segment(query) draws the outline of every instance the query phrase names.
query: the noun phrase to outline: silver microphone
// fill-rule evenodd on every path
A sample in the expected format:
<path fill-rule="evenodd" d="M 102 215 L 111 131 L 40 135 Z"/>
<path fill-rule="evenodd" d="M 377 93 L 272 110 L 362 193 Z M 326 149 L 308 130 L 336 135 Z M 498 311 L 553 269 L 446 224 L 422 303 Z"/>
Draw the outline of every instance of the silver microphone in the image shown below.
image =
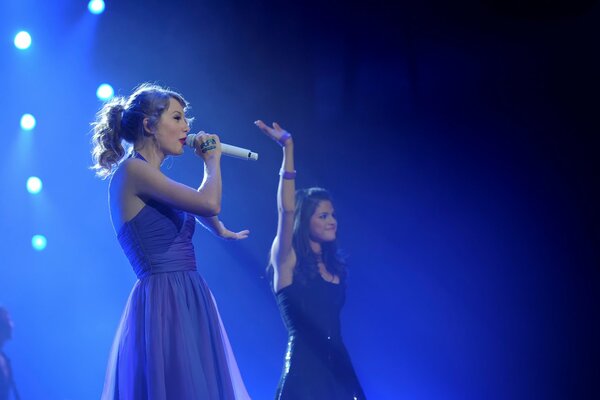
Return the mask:
<path fill-rule="evenodd" d="M 251 160 L 255 161 L 258 160 L 258 154 L 253 152 L 250 150 L 227 144 L 221 142 L 221 148 L 222 154 L 232 157 L 247 160 Z M 195 147 L 194 144 L 197 134 L 188 134 L 185 141 L 185 144 L 190 147 Z"/>

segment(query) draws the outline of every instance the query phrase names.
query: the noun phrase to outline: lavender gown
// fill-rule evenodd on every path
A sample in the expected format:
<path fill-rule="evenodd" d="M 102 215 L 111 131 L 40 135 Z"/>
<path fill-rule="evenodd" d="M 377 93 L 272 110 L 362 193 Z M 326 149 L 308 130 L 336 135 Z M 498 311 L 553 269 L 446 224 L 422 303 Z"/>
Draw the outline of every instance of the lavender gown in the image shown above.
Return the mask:
<path fill-rule="evenodd" d="M 140 400 L 190 400 L 201 399 L 214 400 L 249 399 L 211 292 L 203 279 L 196 270 L 195 254 L 192 239 L 196 221 L 192 215 L 155 202 L 148 202 L 133 219 L 124 224 L 118 234 L 118 239 L 138 278 L 128 299 L 114 340 L 101 399 Z"/>

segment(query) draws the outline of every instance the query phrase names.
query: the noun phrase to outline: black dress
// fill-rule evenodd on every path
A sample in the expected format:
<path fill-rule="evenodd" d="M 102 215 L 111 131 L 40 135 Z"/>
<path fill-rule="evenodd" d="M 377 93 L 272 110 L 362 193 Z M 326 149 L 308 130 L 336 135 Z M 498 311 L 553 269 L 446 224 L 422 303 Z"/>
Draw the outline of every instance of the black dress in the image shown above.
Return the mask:
<path fill-rule="evenodd" d="M 295 282 L 276 293 L 277 302 L 284 322 L 288 331 L 288 344 L 283 371 L 276 395 L 276 400 L 362 400 L 366 398 L 361 387 L 342 339 L 340 327 L 340 312 L 345 300 L 345 283 L 336 284 L 330 283 L 318 276 L 305 283 Z"/>

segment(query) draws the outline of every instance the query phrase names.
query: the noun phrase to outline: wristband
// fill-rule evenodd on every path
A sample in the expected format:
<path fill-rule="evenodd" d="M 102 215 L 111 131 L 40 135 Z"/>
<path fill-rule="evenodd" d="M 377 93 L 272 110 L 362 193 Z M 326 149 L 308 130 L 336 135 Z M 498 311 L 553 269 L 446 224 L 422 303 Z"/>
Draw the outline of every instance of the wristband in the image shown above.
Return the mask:
<path fill-rule="evenodd" d="M 283 147 L 285 146 L 285 142 L 293 136 L 288 132 L 284 132 L 284 134 L 276 141 Z"/>
<path fill-rule="evenodd" d="M 280 170 L 279 174 L 282 178 L 287 180 L 291 180 L 295 179 L 296 175 L 296 171 L 290 171 Z"/>

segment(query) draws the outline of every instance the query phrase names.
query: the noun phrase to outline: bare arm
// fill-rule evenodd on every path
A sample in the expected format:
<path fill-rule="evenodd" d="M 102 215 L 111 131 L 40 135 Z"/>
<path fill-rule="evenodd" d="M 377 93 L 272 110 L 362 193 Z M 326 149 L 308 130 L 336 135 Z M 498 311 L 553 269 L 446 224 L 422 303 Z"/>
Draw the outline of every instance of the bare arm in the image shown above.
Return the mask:
<path fill-rule="evenodd" d="M 175 181 L 167 177 L 158 169 L 139 159 L 127 159 L 123 164 L 125 178 L 127 181 L 126 186 L 130 187 L 134 195 L 143 198 L 150 198 L 196 215 L 208 217 L 219 214 L 221 206 L 221 194 L 222 190 L 220 160 L 220 145 L 217 136 L 203 134 L 201 138 L 197 138 L 196 153 L 204 159 L 204 177 L 200 186 L 197 190 Z M 202 152 L 200 146 L 210 139 L 214 139 L 215 145 L 208 151 Z"/>
<path fill-rule="evenodd" d="M 295 204 L 295 179 L 284 179 L 283 172 L 295 173 L 294 160 L 294 145 L 291 136 L 283 143 L 282 151 L 283 155 L 277 195 L 278 221 L 277 232 L 271 250 L 271 262 L 279 273 L 282 267 L 290 270 L 295 265 L 296 257 L 292 245 Z M 287 133 L 275 122 L 271 128 L 261 121 L 257 121 L 256 125 L 267 135 L 278 142 Z"/>
<path fill-rule="evenodd" d="M 220 139 L 215 135 L 209 135 L 203 132 L 195 138 L 195 153 L 204 160 L 204 178 L 197 192 L 205 196 L 212 201 L 212 205 L 215 206 L 216 211 L 213 215 L 219 214 L 221 209 L 222 189 L 222 183 L 220 162 L 221 154 Z M 210 146 L 210 140 L 214 145 Z M 196 214 L 202 216 L 206 214 Z"/>
<path fill-rule="evenodd" d="M 206 217 L 202 217 L 198 216 L 197 220 L 200 224 L 217 236 L 225 240 L 237 240 L 246 239 L 251 231 L 247 230 L 243 230 L 238 232 L 231 231 L 224 226 L 223 222 L 219 220 L 218 216 Z"/>
<path fill-rule="evenodd" d="M 222 183 L 220 163 L 220 154 L 218 159 L 211 158 L 209 159 L 205 159 L 204 170 L 204 177 L 200 186 L 197 190 L 198 194 L 208 199 L 215 212 L 211 215 L 215 215 L 220 214 L 222 194 Z M 196 214 L 198 215 L 205 216 L 205 214 Z"/>

